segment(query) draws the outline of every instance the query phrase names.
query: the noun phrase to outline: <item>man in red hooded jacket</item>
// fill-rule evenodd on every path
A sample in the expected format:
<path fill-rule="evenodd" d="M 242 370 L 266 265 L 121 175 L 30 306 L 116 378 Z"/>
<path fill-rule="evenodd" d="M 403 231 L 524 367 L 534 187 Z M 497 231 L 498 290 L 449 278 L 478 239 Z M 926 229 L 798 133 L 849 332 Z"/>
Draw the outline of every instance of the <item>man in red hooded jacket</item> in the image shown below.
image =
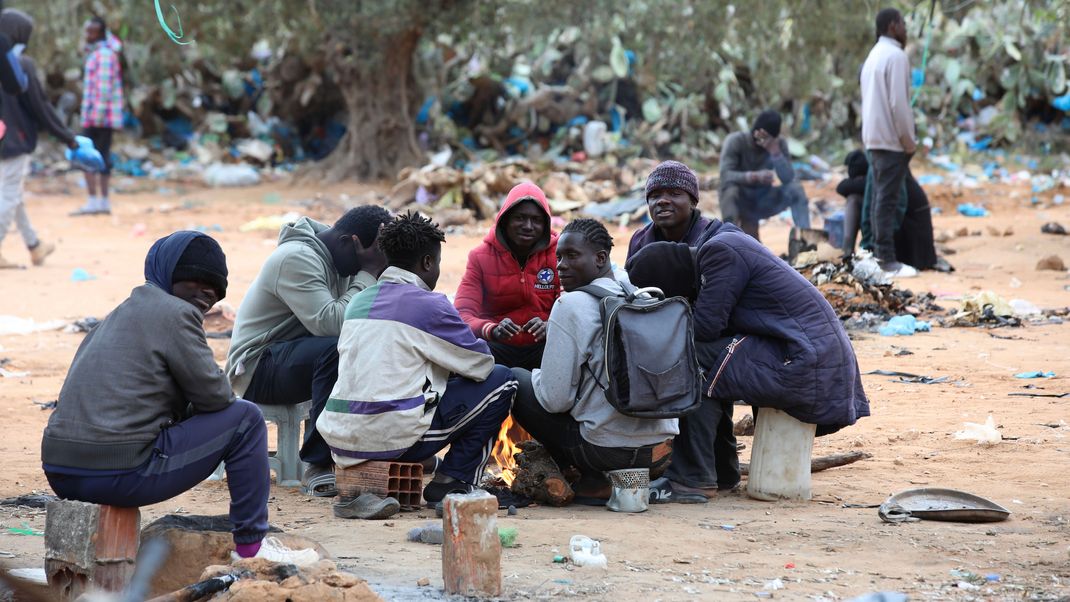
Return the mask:
<path fill-rule="evenodd" d="M 560 290 L 556 266 L 556 247 L 558 236 L 550 227 L 550 210 L 544 192 L 532 182 L 522 182 L 511 190 L 495 221 L 495 226 L 487 235 L 482 243 L 470 252 L 466 269 L 455 298 L 455 307 L 476 336 L 486 340 L 498 364 L 531 370 L 540 367 L 545 341 L 546 321 Z"/>

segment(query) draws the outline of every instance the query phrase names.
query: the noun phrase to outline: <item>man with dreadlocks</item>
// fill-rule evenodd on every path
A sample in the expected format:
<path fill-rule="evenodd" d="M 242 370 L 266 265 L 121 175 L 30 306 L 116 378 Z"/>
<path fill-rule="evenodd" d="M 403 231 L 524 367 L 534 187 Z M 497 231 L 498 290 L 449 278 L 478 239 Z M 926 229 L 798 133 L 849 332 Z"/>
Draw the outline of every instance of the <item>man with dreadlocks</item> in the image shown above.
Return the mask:
<path fill-rule="evenodd" d="M 614 278 L 609 256 L 613 243 L 610 234 L 600 222 L 590 219 L 578 219 L 565 226 L 556 248 L 558 274 L 565 292 L 551 309 L 541 368 L 531 372 L 518 368 L 513 369 L 519 383 L 514 415 L 519 424 L 547 449 L 561 468 L 576 467 L 582 475 L 575 485 L 576 503 L 604 506 L 610 495 L 609 481 L 602 475 L 605 471 L 634 468 L 658 468 L 667 461 L 668 446 L 660 445 L 678 433 L 678 419 L 645 419 L 626 416 L 613 407 L 591 374 L 601 373 L 605 361 L 599 301 L 594 295 L 575 290 L 590 284 L 620 295 L 624 290 Z"/>
<path fill-rule="evenodd" d="M 517 384 L 508 368 L 496 365 L 485 340 L 477 339 L 445 295 L 433 292 L 440 274 L 441 246 L 446 236 L 431 220 L 416 213 L 405 213 L 384 227 L 378 239 L 389 265 L 376 284 L 354 296 L 347 307 L 339 341 L 339 376 L 325 409 L 317 421 L 317 427 L 331 449 L 337 466 L 348 467 L 370 460 L 424 461 L 449 445 L 441 466 L 424 490 L 423 497 L 432 506 L 449 493 L 472 491 L 480 480 L 502 422 L 509 415 Z M 335 515 L 344 518 L 382 519 L 398 511 L 399 501 L 365 493 L 351 500 L 342 499 L 334 508 Z"/>

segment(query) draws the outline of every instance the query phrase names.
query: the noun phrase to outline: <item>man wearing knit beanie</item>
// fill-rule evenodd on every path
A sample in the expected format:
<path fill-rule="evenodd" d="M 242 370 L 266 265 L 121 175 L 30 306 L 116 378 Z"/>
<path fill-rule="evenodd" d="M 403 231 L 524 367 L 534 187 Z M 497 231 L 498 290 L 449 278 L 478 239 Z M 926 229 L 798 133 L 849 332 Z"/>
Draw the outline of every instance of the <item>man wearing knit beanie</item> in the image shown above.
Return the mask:
<path fill-rule="evenodd" d="M 723 221 L 737 224 L 744 231 L 757 239 L 759 220 L 781 213 L 786 207 L 790 209 L 795 227 L 806 229 L 810 227 L 808 202 L 803 188 L 795 180 L 795 175 L 790 160 L 786 141 L 780 138 L 781 116 L 774 110 L 765 110 L 757 117 L 750 132 L 735 132 L 725 139 L 720 161 L 720 202 Z M 779 178 L 781 186 L 774 186 L 774 178 Z"/>
<path fill-rule="evenodd" d="M 191 240 L 179 258 L 172 274 L 172 293 L 195 305 L 204 313 L 208 311 L 214 303 L 224 298 L 226 294 L 228 273 L 225 256 L 219 244 L 210 237 L 204 236 Z M 203 306 L 209 301 L 198 293 L 205 288 L 211 288 L 214 295 L 213 303 Z M 188 299 L 184 294 L 193 296 Z"/>
<path fill-rule="evenodd" d="M 629 245 L 629 257 L 648 244 L 659 241 L 680 242 L 695 246 L 712 221 L 703 217 L 697 207 L 699 193 L 697 175 L 684 164 L 670 160 L 659 164 L 647 178 L 645 192 L 651 223 L 634 233 Z"/>

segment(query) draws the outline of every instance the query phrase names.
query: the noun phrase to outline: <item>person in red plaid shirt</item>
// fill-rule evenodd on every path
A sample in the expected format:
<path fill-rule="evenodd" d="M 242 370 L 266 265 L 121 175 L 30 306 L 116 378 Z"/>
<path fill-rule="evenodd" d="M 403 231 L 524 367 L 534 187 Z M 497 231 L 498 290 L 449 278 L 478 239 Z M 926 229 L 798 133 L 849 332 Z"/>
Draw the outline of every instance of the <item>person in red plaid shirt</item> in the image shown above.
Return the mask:
<path fill-rule="evenodd" d="M 111 167 L 110 149 L 114 130 L 122 129 L 124 103 L 120 57 L 122 49 L 121 41 L 109 32 L 103 19 L 99 17 L 94 17 L 86 23 L 85 32 L 88 52 L 85 65 L 81 117 L 84 134 L 91 139 L 104 160 L 105 168 L 98 174 L 86 172 L 86 181 L 89 194 L 89 202 L 71 215 L 90 215 L 111 214 L 111 209 L 108 194 L 108 184 Z"/>

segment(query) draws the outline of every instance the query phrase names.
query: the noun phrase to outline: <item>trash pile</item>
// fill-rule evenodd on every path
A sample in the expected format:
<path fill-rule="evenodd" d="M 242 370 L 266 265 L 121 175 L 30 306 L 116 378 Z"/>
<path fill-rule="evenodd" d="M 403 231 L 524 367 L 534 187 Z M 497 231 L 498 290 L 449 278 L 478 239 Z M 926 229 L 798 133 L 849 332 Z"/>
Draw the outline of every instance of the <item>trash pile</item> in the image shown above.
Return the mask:
<path fill-rule="evenodd" d="M 634 158 L 623 161 L 621 165 L 606 162 L 542 161 L 513 157 L 495 161 L 465 163 L 463 169 L 449 166 L 454 153 L 447 148 L 432 157 L 432 162 L 421 168 L 405 168 L 398 174 L 397 181 L 382 201 L 393 211 L 412 209 L 431 214 L 443 226 L 471 224 L 476 220 L 494 219 L 503 198 L 518 181 L 530 180 L 540 185 L 546 194 L 552 211 L 556 215 L 570 215 L 575 212 L 627 224 L 633 219 L 645 219 L 646 207 L 641 180 L 657 165 L 655 160 Z M 709 188 L 716 181 L 705 177 L 704 185 Z"/>
<path fill-rule="evenodd" d="M 920 315 L 944 310 L 935 304 L 935 297 L 930 293 L 918 295 L 909 290 L 897 288 L 887 280 L 873 258 L 862 254 L 839 261 L 820 262 L 799 269 L 800 273 L 819 289 L 848 329 L 874 331 L 887 319 L 902 314 Z"/>

